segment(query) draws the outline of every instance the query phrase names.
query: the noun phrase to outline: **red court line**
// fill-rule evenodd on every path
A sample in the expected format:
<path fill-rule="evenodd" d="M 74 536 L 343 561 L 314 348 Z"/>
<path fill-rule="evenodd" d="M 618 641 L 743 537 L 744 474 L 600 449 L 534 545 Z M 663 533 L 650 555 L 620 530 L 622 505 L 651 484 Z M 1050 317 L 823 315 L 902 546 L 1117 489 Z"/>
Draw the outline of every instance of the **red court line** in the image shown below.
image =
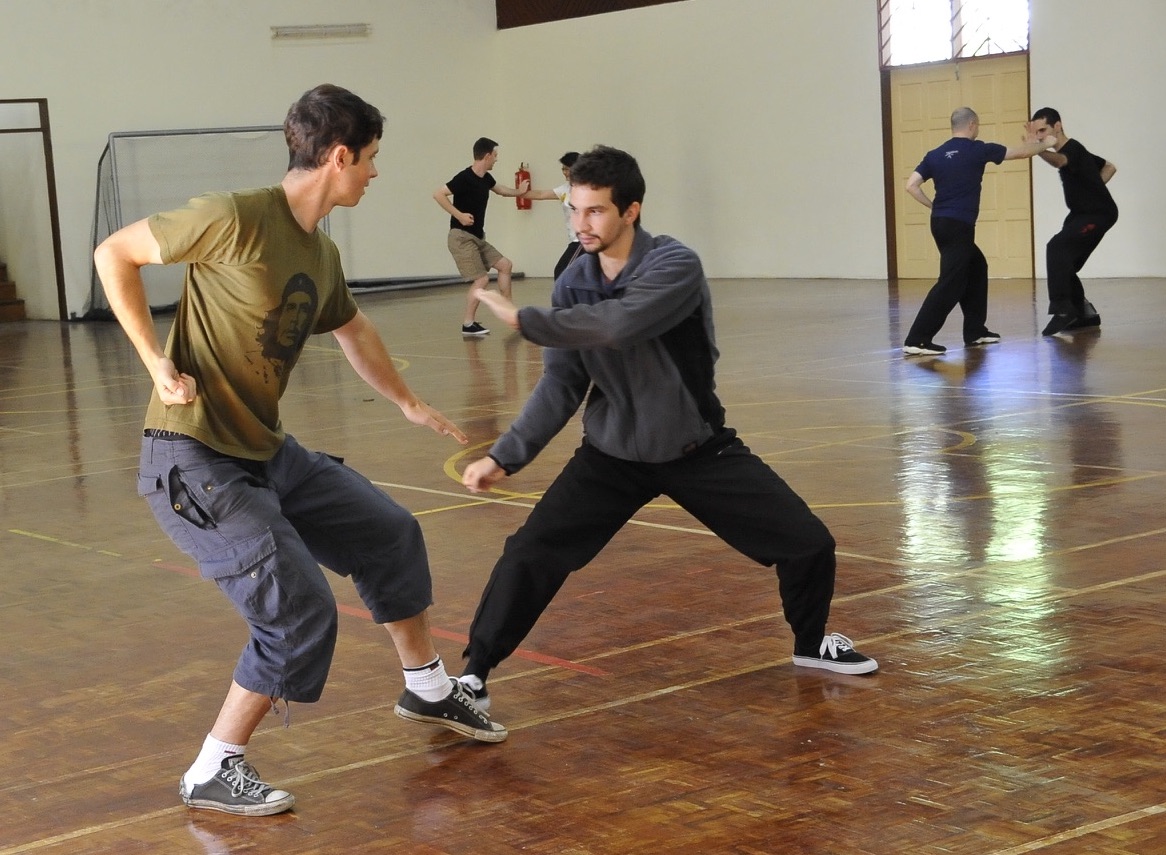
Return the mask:
<path fill-rule="evenodd" d="M 174 572 L 192 578 L 201 579 L 201 575 L 195 568 L 159 561 L 155 561 L 154 566 Z"/>
<path fill-rule="evenodd" d="M 540 664 L 557 667 L 597 677 L 609 676 L 610 672 L 591 666 L 519 648 L 513 653 L 515 657 Z M 196 568 L 159 561 L 155 561 L 153 566 L 193 578 L 202 578 Z M 436 628 L 431 627 L 430 631 L 433 636 L 463 644 L 468 642 L 467 636 Z M 371 621 L 372 617 L 370 612 L 364 609 L 338 604 L 337 609 L 339 613 Z"/>

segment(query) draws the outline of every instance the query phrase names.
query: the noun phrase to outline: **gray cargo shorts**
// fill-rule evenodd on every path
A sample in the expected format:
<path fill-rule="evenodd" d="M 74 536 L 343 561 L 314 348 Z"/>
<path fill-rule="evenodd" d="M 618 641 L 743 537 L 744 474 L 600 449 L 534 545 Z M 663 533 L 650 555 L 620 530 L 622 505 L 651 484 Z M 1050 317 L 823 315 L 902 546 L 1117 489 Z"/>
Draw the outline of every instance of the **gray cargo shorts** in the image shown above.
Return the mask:
<path fill-rule="evenodd" d="M 338 626 L 336 601 L 320 565 L 351 580 L 376 623 L 386 623 L 413 617 L 432 605 L 432 585 L 423 534 L 415 518 L 364 477 L 329 455 L 306 450 L 290 434 L 271 461 L 253 461 L 224 455 L 186 437 L 143 437 L 137 491 L 147 500 L 161 527 L 179 548 L 196 560 L 202 577 L 215 581 L 250 627 L 250 639 L 239 657 L 233 679 L 244 688 L 270 697 L 305 703 L 320 699 L 334 652 Z"/>

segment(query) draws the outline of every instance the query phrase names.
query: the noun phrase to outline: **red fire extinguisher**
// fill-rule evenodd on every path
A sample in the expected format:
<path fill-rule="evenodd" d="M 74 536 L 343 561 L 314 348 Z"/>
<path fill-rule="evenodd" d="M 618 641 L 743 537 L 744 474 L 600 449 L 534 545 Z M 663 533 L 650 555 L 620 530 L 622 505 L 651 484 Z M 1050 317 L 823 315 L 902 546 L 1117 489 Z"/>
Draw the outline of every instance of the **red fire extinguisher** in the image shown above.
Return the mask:
<path fill-rule="evenodd" d="M 515 188 L 521 187 L 522 181 L 530 182 L 531 178 L 531 174 L 526 163 L 522 162 L 515 174 Z M 532 207 L 532 200 L 518 196 L 516 199 L 516 205 L 518 210 L 530 210 Z"/>

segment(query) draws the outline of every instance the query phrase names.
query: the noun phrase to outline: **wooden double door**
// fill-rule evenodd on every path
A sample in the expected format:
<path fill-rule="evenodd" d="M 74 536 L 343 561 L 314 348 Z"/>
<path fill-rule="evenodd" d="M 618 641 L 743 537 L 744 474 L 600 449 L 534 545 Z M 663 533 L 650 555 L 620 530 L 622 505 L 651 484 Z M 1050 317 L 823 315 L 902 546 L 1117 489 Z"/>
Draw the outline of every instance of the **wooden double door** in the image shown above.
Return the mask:
<path fill-rule="evenodd" d="M 950 138 L 950 114 L 959 106 L 970 106 L 980 116 L 980 140 L 1007 144 L 1019 142 L 1029 113 L 1028 55 L 1009 55 L 890 70 L 890 95 L 893 172 L 893 220 L 897 269 L 899 278 L 933 279 L 938 271 L 938 254 L 929 231 L 929 211 L 907 195 L 902 186 L 926 152 Z M 992 278 L 1033 277 L 1031 160 L 1021 159 L 988 166 L 984 176 L 980 215 L 977 225 L 977 242 L 987 257 Z M 933 196 L 934 188 L 928 183 L 927 192 Z"/>

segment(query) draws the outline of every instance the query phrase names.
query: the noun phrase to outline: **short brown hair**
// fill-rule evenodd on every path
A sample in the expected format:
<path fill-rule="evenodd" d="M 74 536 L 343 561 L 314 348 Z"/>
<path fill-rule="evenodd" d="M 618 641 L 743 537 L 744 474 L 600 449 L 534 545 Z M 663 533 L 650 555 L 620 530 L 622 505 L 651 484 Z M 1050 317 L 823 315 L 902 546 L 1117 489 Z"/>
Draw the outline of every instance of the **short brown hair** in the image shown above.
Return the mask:
<path fill-rule="evenodd" d="M 383 135 L 384 118 L 378 110 L 350 91 L 331 84 L 322 84 L 306 92 L 290 107 L 284 122 L 284 131 L 289 153 L 289 170 L 312 170 L 321 166 L 329 151 L 338 143 L 352 150 L 357 160 L 363 149 Z"/>

